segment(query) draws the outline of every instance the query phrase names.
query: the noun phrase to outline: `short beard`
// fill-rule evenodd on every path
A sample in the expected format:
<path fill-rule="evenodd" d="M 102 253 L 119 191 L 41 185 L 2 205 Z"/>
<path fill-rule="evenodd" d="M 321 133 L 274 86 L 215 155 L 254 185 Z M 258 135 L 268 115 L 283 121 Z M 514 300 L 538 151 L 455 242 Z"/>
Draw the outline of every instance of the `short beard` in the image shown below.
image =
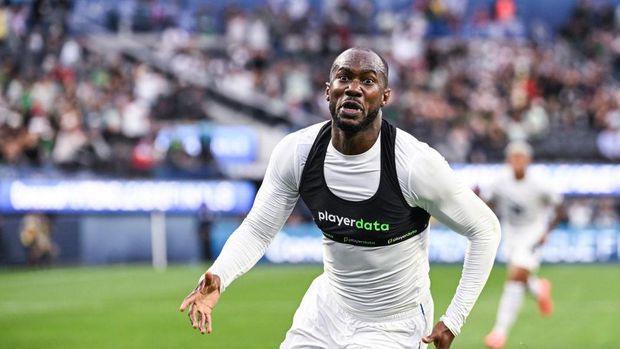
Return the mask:
<path fill-rule="evenodd" d="M 381 110 L 382 109 L 378 108 L 369 112 L 360 124 L 350 124 L 343 122 L 341 118 L 337 114 L 336 110 L 332 110 L 331 112 L 334 125 L 343 131 L 348 134 L 354 134 L 364 130 L 368 128 L 375 120 L 380 114 Z"/>

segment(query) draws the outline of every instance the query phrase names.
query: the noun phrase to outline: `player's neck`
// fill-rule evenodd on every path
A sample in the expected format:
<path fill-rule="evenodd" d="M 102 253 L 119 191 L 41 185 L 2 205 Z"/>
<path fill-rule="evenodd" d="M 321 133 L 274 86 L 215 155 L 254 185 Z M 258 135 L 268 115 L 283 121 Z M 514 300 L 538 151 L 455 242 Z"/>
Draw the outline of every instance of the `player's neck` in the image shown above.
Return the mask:
<path fill-rule="evenodd" d="M 381 128 L 382 121 L 381 117 L 377 117 L 368 127 L 363 130 L 353 133 L 346 132 L 336 126 L 332 126 L 332 143 L 335 149 L 341 153 L 347 155 L 355 155 L 363 153 L 369 150 L 376 142 Z"/>

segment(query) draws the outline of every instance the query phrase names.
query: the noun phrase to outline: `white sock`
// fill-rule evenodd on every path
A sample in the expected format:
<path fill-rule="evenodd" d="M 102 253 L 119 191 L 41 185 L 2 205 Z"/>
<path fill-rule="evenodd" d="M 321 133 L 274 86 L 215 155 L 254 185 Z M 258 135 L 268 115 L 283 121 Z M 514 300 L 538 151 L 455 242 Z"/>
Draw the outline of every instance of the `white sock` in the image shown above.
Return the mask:
<path fill-rule="evenodd" d="M 540 294 L 540 288 L 539 279 L 538 277 L 534 275 L 530 275 L 528 278 L 527 283 L 528 290 L 534 297 L 538 298 Z"/>
<path fill-rule="evenodd" d="M 523 301 L 526 289 L 524 283 L 515 281 L 507 281 L 504 288 L 504 291 L 501 298 L 498 310 L 494 331 L 498 331 L 503 334 L 507 335 L 518 315 L 520 311 Z"/>

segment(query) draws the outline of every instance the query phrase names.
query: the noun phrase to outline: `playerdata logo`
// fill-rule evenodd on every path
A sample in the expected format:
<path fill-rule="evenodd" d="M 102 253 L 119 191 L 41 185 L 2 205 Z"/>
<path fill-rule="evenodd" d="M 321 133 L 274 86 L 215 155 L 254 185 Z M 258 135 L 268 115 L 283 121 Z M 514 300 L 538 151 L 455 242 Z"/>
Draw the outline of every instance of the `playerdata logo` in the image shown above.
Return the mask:
<path fill-rule="evenodd" d="M 345 226 L 354 227 L 360 230 L 373 231 L 389 231 L 390 227 L 389 224 L 383 223 L 376 221 L 376 220 L 372 222 L 368 221 L 364 221 L 364 219 L 354 219 L 346 217 L 342 217 L 338 215 L 332 214 L 326 211 L 319 211 L 318 214 L 318 221 L 326 221 L 330 222 L 335 223 L 339 226 Z"/>

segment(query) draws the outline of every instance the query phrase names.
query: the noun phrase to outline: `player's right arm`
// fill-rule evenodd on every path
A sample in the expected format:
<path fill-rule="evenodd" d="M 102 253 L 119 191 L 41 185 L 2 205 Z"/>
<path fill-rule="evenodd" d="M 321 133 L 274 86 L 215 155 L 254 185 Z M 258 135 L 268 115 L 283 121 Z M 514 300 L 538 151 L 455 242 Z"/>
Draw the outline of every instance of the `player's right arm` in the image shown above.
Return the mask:
<path fill-rule="evenodd" d="M 201 278 L 197 287 L 186 297 L 181 305 L 180 310 L 189 309 L 189 314 L 192 325 L 203 333 L 211 333 L 211 312 L 218 300 L 221 292 L 235 279 L 250 269 L 263 255 L 267 247 L 281 228 L 293 209 L 299 197 L 298 189 L 299 165 L 296 156 L 296 147 L 297 133 L 285 137 L 276 147 L 271 156 L 264 179 L 255 199 L 253 206 L 248 215 L 237 229 L 231 234 L 219 256 L 210 268 Z"/>
<path fill-rule="evenodd" d="M 263 255 L 268 246 L 287 220 L 299 197 L 297 177 L 300 175 L 296 155 L 297 133 L 292 133 L 279 142 L 272 153 L 263 182 L 257 194 L 252 208 L 247 216 L 229 238 L 219 256 L 209 270 L 221 278 L 221 292 L 235 279 L 251 268 Z"/>

